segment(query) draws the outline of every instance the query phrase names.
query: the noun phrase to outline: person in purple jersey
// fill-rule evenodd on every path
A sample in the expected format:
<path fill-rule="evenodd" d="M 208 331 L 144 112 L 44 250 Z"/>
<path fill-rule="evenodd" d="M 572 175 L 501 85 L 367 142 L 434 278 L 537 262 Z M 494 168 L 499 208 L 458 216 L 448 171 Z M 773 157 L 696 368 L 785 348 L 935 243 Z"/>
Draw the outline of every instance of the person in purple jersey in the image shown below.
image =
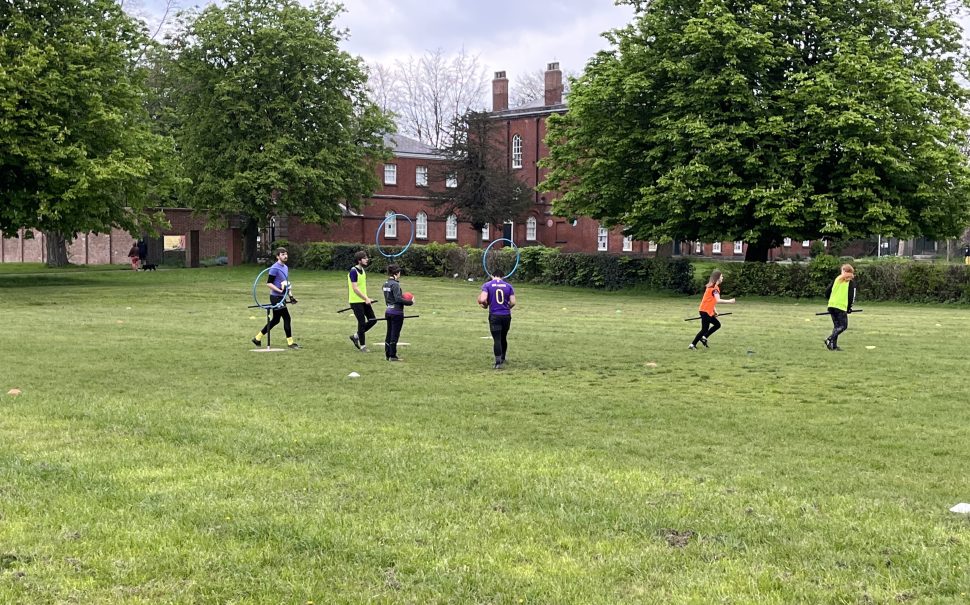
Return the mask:
<path fill-rule="evenodd" d="M 267 286 L 270 290 L 270 303 L 275 306 L 282 302 L 289 286 L 287 261 L 289 252 L 284 248 L 278 248 L 276 252 L 277 261 L 268 271 Z M 288 300 L 272 311 L 272 318 L 251 341 L 257 346 L 261 346 L 262 337 L 266 334 L 282 320 L 288 348 L 293 349 L 301 349 L 300 345 L 294 342 L 292 335 L 290 314 L 286 306 L 287 303 L 292 304 L 298 301 L 290 294 Z"/>
<path fill-rule="evenodd" d="M 493 351 L 495 358 L 494 369 L 502 369 L 505 363 L 508 345 L 507 338 L 511 323 L 511 309 L 516 305 L 516 299 L 513 287 L 500 276 L 494 275 L 492 279 L 484 284 L 478 297 L 478 304 L 489 311 L 489 327 L 493 340 Z"/>

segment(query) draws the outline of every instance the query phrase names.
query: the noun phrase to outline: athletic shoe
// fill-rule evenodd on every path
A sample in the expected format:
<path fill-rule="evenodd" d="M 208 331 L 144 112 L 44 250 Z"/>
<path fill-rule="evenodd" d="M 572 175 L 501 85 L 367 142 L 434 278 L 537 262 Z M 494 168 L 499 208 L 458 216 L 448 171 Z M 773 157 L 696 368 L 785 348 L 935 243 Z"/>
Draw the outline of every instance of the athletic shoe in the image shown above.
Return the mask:
<path fill-rule="evenodd" d="M 295 350 L 302 349 L 302 347 L 297 343 L 293 343 L 287 346 L 289 347 L 287 348 Z"/>
<path fill-rule="evenodd" d="M 494 364 L 493 369 L 498 370 L 499 370 L 503 369 L 504 365 L 502 362 L 498 362 Z"/>
<path fill-rule="evenodd" d="M 831 346 L 831 350 L 836 351 L 843 351 L 843 349 L 842 349 L 836 345 Z"/>
<path fill-rule="evenodd" d="M 693 344 L 689 344 L 688 349 L 691 350 L 696 350 L 696 346 Z"/>
<path fill-rule="evenodd" d="M 403 360 L 397 357 L 391 357 L 387 358 L 387 361 L 395 362 L 399 362 L 403 361 Z"/>
<path fill-rule="evenodd" d="M 702 337 L 700 340 L 700 342 L 705 348 L 709 348 L 707 339 L 706 337 Z"/>
<path fill-rule="evenodd" d="M 824 342 L 825 345 L 827 349 L 832 350 L 833 348 L 832 342 L 830 337 L 827 337 Z"/>
<path fill-rule="evenodd" d="M 369 351 L 366 346 L 367 345 L 360 345 L 359 348 L 360 352 L 364 353 L 368 353 Z"/>
<path fill-rule="evenodd" d="M 251 342 L 258 347 L 261 346 L 261 341 L 254 338 L 250 340 L 252 341 Z"/>
<path fill-rule="evenodd" d="M 360 346 L 359 337 L 355 334 L 353 334 L 348 337 L 357 349 L 361 349 L 361 344 Z"/>

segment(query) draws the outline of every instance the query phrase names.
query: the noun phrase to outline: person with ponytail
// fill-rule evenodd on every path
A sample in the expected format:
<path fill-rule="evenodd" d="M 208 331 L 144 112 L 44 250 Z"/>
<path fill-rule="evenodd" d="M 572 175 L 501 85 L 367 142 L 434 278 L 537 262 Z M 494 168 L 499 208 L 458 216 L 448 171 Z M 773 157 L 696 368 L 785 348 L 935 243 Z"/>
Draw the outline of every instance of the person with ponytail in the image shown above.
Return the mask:
<path fill-rule="evenodd" d="M 833 330 L 830 336 L 825 339 L 825 345 L 829 350 L 838 351 L 842 350 L 838 347 L 838 336 L 848 329 L 848 314 L 852 312 L 852 306 L 855 300 L 856 288 L 854 282 L 854 268 L 849 263 L 841 266 L 841 272 L 827 291 L 828 299 L 828 310 L 833 322 Z"/>
<path fill-rule="evenodd" d="M 708 348 L 708 338 L 722 326 L 716 318 L 717 314 L 716 305 L 719 303 L 732 304 L 736 302 L 735 298 L 727 299 L 720 299 L 720 283 L 724 280 L 721 271 L 714 269 L 705 287 L 705 291 L 699 309 L 701 321 L 701 328 L 689 346 L 689 350 L 695 350 L 698 343 Z"/>

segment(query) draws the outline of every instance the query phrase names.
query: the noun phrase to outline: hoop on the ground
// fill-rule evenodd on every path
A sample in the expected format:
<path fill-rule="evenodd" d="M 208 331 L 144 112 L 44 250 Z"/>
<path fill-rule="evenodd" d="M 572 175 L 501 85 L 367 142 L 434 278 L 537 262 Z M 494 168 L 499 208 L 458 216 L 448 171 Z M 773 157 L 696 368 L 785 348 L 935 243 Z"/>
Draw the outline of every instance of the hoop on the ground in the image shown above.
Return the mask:
<path fill-rule="evenodd" d="M 261 302 L 258 297 L 257 289 L 261 279 L 272 267 L 272 266 L 259 273 L 253 284 L 252 293 L 255 304 L 255 307 L 269 310 L 273 310 L 281 308 L 285 305 L 290 292 L 290 285 L 288 281 L 284 291 L 281 300 L 275 304 Z"/>
<path fill-rule="evenodd" d="M 487 264 L 488 253 L 495 244 L 499 242 L 508 242 L 515 251 L 516 252 L 515 263 L 511 271 L 504 275 L 503 278 L 508 278 L 516 271 L 519 265 L 521 254 L 519 247 L 515 245 L 513 241 L 507 238 L 498 238 L 491 242 L 484 252 L 482 258 L 482 264 L 484 272 L 490 277 L 494 279 L 494 275 L 489 270 Z"/>
<path fill-rule="evenodd" d="M 375 235 L 375 243 L 379 253 L 386 258 L 396 258 L 402 256 L 410 247 L 414 241 L 415 233 L 415 229 L 414 224 L 411 218 L 404 214 L 396 213 L 385 216 L 387 217 L 380 223 Z M 410 226 L 410 236 L 408 242 L 398 254 L 389 254 L 384 251 L 380 242 L 381 234 L 388 220 L 393 218 L 396 220 L 397 217 L 402 217 L 407 220 Z"/>

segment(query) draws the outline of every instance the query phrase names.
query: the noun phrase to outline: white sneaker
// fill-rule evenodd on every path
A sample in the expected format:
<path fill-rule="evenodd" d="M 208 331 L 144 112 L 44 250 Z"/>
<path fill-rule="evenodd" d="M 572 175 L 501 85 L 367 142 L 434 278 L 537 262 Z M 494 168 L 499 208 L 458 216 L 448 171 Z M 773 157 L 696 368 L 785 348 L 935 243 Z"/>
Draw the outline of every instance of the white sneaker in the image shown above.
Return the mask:
<path fill-rule="evenodd" d="M 360 352 L 364 353 L 368 353 L 369 351 L 366 345 L 361 345 L 360 348 Z"/>
<path fill-rule="evenodd" d="M 688 349 L 691 350 L 696 350 L 696 346 L 693 344 L 689 344 Z"/>

